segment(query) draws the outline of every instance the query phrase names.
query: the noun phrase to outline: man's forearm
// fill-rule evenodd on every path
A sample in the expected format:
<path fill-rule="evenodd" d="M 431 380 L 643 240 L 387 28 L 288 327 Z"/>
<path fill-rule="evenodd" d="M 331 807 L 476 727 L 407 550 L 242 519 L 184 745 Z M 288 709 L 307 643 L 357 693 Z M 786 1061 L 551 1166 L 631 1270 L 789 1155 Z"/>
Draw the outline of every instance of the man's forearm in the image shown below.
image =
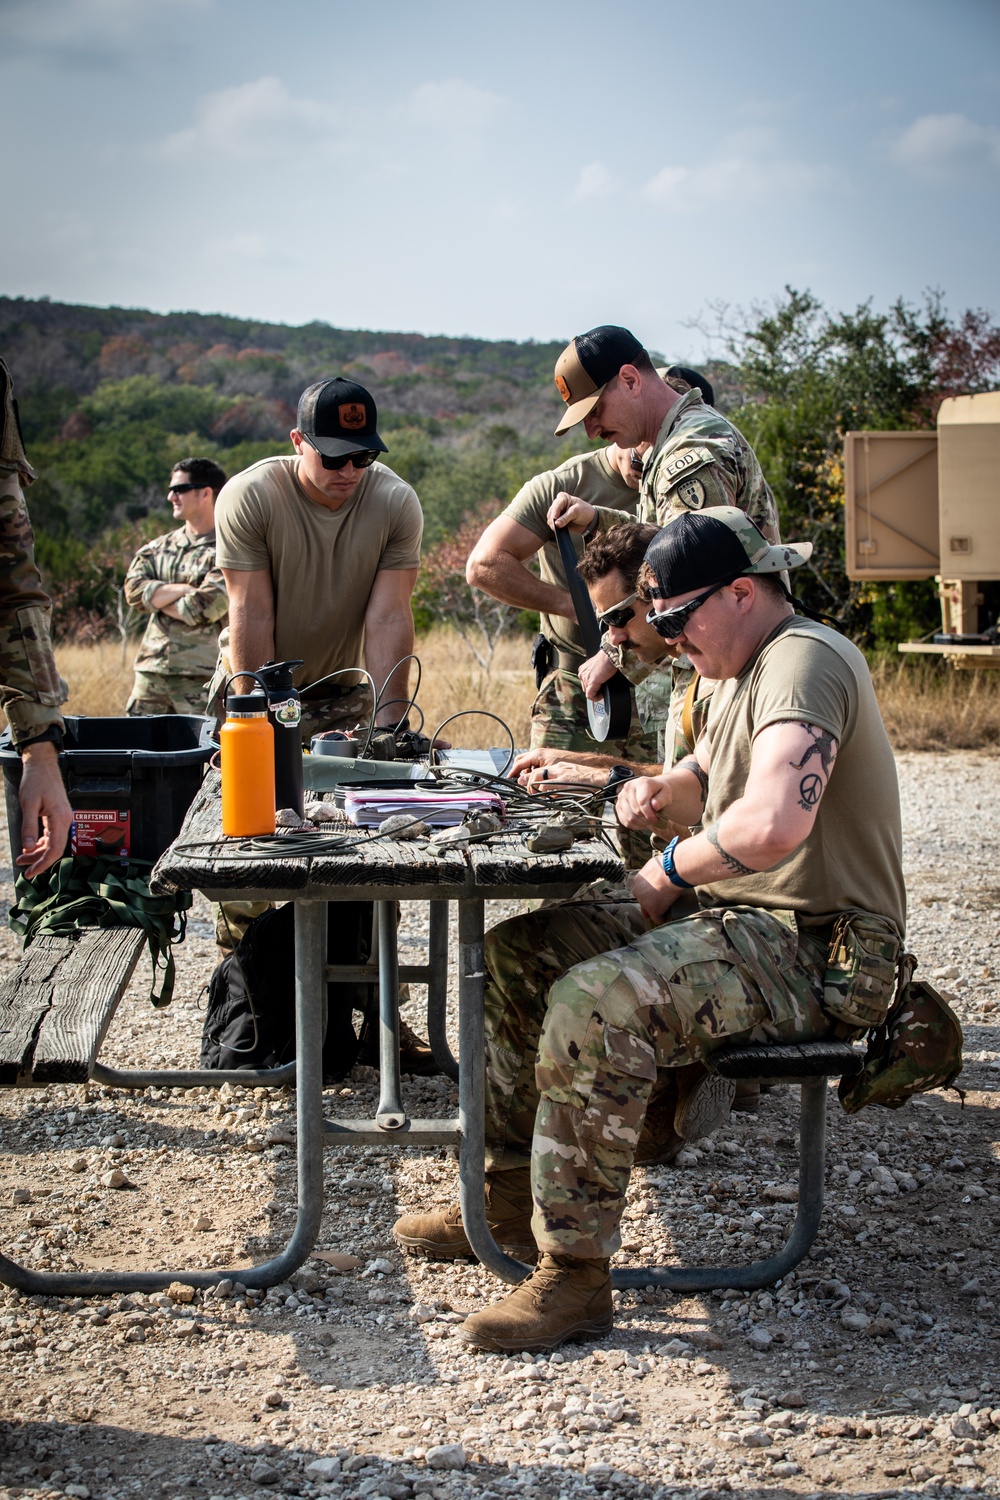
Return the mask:
<path fill-rule="evenodd" d="M 519 608 L 575 619 L 575 611 L 568 591 L 542 580 L 509 553 L 497 552 L 478 560 L 472 570 L 471 584 L 500 602 Z"/>
<path fill-rule="evenodd" d="M 230 613 L 230 631 L 229 656 L 232 672 L 256 671 L 263 663 L 274 658 L 274 631 L 272 614 L 260 614 L 248 610 L 242 604 L 232 606 Z"/>
<path fill-rule="evenodd" d="M 384 706 L 379 709 L 375 722 L 381 725 L 392 726 L 402 719 L 410 695 L 409 682 L 411 662 L 407 661 L 393 672 L 394 666 L 413 651 L 414 635 L 412 612 L 407 604 L 407 608 L 373 623 L 370 629 L 366 622 L 365 664 L 375 682 L 376 690 L 384 689 L 381 694 Z"/>

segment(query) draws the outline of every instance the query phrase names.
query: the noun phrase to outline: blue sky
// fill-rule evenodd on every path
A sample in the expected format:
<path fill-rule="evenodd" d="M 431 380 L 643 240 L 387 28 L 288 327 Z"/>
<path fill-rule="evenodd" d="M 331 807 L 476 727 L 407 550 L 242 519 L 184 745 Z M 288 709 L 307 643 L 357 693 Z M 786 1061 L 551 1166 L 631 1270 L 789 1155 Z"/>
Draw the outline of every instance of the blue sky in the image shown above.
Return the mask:
<path fill-rule="evenodd" d="M 1000 314 L 1000 4 L 995 0 L 888 0 L 700 5 L 672 0 L 486 5 L 378 0 L 0 0 L 0 94 L 8 127 L 0 162 L 0 292 L 91 303 L 224 312 L 267 320 L 524 339 L 566 338 L 599 322 L 622 322 L 671 358 L 703 356 L 711 304 L 745 307 L 772 299 L 788 281 L 839 310 L 940 286 L 953 313 L 973 304 Z"/>

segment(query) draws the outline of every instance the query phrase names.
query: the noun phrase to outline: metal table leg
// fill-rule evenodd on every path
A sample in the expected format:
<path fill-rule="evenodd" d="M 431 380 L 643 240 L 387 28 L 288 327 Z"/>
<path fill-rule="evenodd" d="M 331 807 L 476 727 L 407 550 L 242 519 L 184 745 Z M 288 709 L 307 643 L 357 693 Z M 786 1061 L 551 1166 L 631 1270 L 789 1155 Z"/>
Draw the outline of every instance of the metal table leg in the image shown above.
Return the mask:
<path fill-rule="evenodd" d="M 395 901 L 377 901 L 375 905 L 378 940 L 379 1030 L 380 1092 L 376 1113 L 376 1124 L 384 1130 L 397 1130 L 405 1124 L 406 1117 L 401 1098 L 399 1044 L 399 990 L 396 909 Z"/>
<path fill-rule="evenodd" d="M 804 1258 L 816 1238 L 823 1207 L 826 1117 L 828 1081 L 822 1078 L 801 1080 L 799 1189 L 797 1215 L 788 1239 L 777 1253 L 765 1260 L 741 1267 L 716 1267 L 619 1268 L 613 1271 L 613 1285 L 618 1288 L 657 1286 L 680 1291 L 701 1291 L 719 1288 L 753 1289 L 772 1284 L 787 1274 Z"/>
<path fill-rule="evenodd" d="M 315 1242 L 319 1229 L 323 1205 L 322 1043 L 327 923 L 326 902 L 301 903 L 297 905 L 295 929 L 296 977 L 296 1041 L 298 1065 L 297 1110 L 297 1156 L 298 1202 L 296 1224 L 290 1241 L 279 1255 L 257 1266 L 226 1269 L 125 1272 L 106 1271 L 87 1273 L 33 1271 L 0 1254 L 0 1281 L 30 1295 L 105 1295 L 134 1291 L 155 1291 L 175 1282 L 203 1288 L 228 1278 L 249 1287 L 265 1287 L 279 1283 L 301 1266 Z"/>
<path fill-rule="evenodd" d="M 463 1228 L 478 1259 L 505 1282 L 517 1283 L 530 1274 L 531 1268 L 504 1253 L 496 1243 L 488 1227 L 485 1210 L 484 1133 L 485 1106 L 484 945 L 484 900 L 470 899 L 459 902 L 459 1062 L 459 1186 Z"/>
<path fill-rule="evenodd" d="M 448 966 L 448 901 L 429 901 L 428 988 L 427 998 L 428 1012 L 428 1037 L 434 1059 L 443 1073 L 454 1080 L 459 1079 L 459 1066 L 448 1045 L 446 1025 Z"/>

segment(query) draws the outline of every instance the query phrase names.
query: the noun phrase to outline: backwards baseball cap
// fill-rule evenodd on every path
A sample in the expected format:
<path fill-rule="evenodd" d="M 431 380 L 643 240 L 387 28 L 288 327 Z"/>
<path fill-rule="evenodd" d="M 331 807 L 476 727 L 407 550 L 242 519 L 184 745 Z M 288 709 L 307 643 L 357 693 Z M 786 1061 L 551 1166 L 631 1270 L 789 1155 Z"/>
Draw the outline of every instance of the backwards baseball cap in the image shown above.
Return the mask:
<path fill-rule="evenodd" d="M 324 457 L 338 457 L 358 451 L 389 451 L 377 432 L 377 406 L 370 393 L 360 384 L 342 377 L 312 383 L 300 396 L 297 413 L 297 427 Z"/>
<path fill-rule="evenodd" d="M 694 368 L 673 364 L 668 367 L 657 367 L 657 374 L 669 384 L 668 377 L 682 381 L 693 389 L 698 389 L 707 405 L 714 406 L 715 402 L 714 388 L 708 378 Z"/>
<path fill-rule="evenodd" d="M 568 408 L 554 432 L 559 435 L 583 420 L 597 403 L 606 384 L 616 376 L 623 365 L 633 363 L 637 357 L 645 355 L 645 349 L 628 329 L 614 325 L 602 325 L 574 338 L 558 358 L 554 373 L 555 384 Z"/>
<path fill-rule="evenodd" d="M 712 507 L 696 512 L 684 513 L 668 523 L 653 540 L 645 554 L 645 562 L 656 579 L 658 596 L 667 599 L 745 575 L 775 573 L 800 566 L 808 560 L 814 550 L 811 543 L 772 545 L 746 513 L 735 507 Z"/>

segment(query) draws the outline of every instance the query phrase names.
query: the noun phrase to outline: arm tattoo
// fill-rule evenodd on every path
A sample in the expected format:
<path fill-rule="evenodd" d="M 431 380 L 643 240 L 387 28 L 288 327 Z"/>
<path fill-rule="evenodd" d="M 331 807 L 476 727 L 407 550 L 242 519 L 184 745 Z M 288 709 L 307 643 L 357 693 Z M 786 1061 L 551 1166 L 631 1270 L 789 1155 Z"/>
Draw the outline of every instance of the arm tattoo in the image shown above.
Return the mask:
<path fill-rule="evenodd" d="M 689 755 L 680 761 L 674 769 L 683 769 L 692 773 L 698 780 L 701 787 L 703 805 L 707 798 L 709 783 L 709 778 L 697 759 L 694 755 Z"/>
<path fill-rule="evenodd" d="M 794 769 L 802 769 L 813 755 L 818 755 L 824 776 L 828 779 L 837 753 L 838 743 L 835 737 L 827 731 L 810 724 L 802 724 L 802 728 L 811 736 L 811 740 L 800 762 L 789 762 Z"/>
<path fill-rule="evenodd" d="M 755 872 L 722 847 L 717 832 L 718 824 L 713 824 L 705 830 L 706 835 L 719 854 L 726 865 L 735 875 L 748 875 Z"/>
<path fill-rule="evenodd" d="M 802 724 L 802 728 L 812 738 L 800 762 L 789 762 L 793 769 L 803 769 L 814 755 L 818 755 L 823 775 L 816 771 L 807 772 L 800 781 L 798 804 L 805 812 L 814 813 L 825 790 L 824 776 L 827 781 L 837 754 L 838 745 L 835 737 L 828 732 L 810 724 Z"/>

